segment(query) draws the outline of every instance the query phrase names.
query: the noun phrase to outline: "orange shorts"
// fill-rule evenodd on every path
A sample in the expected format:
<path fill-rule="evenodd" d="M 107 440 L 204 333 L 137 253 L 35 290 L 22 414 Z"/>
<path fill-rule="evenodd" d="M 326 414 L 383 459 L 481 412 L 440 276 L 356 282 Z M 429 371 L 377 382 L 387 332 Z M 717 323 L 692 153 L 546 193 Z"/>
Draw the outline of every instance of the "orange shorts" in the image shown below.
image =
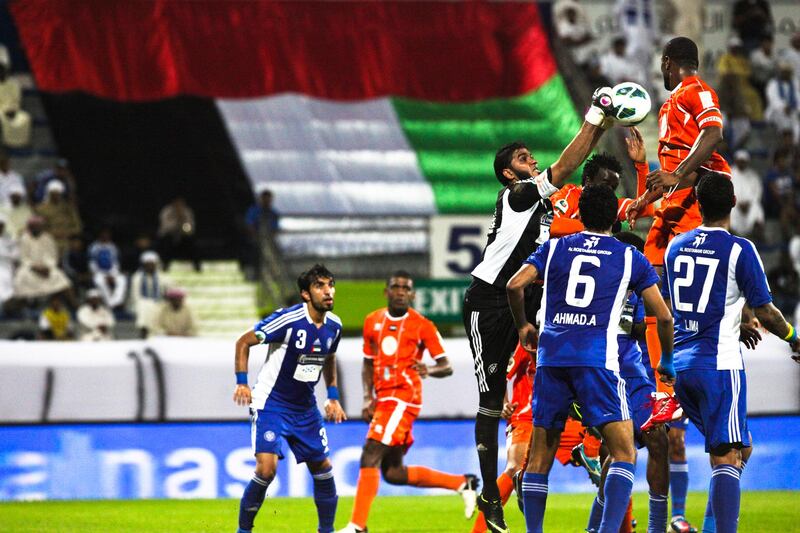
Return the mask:
<path fill-rule="evenodd" d="M 585 429 L 581 423 L 571 418 L 567 418 L 564 430 L 561 435 L 560 443 L 556 455 L 556 459 L 563 465 L 568 464 L 571 459 L 572 449 L 583 442 Z"/>
<path fill-rule="evenodd" d="M 668 197 L 664 197 L 660 208 L 656 210 L 652 225 L 645 241 L 644 254 L 653 266 L 663 266 L 665 253 L 668 243 L 676 236 L 696 228 L 701 224 L 702 220 L 696 195 L 693 186 L 676 191 Z"/>
<path fill-rule="evenodd" d="M 407 449 L 413 444 L 412 425 L 419 414 L 420 408 L 395 399 L 379 399 L 369 429 L 367 438 L 378 441 L 388 446 L 402 446 Z"/>
<path fill-rule="evenodd" d="M 507 446 L 511 445 L 522 444 L 527 446 L 530 442 L 533 427 L 531 422 L 516 422 L 511 425 L 507 426 L 506 432 Z"/>

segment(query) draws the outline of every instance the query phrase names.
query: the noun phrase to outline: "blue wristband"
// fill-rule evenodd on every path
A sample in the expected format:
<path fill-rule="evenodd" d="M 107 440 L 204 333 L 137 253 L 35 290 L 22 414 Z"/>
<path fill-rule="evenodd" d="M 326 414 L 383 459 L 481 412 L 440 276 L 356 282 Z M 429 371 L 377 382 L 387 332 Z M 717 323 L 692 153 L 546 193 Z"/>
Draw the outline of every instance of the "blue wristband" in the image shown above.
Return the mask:
<path fill-rule="evenodd" d="M 667 377 L 674 378 L 676 373 L 674 368 L 673 355 L 672 351 L 667 353 L 662 353 L 661 359 L 658 365 L 662 368 L 663 372 Z"/>
<path fill-rule="evenodd" d="M 329 400 L 339 400 L 339 392 L 338 387 L 334 386 L 328 386 L 327 389 L 327 395 Z"/>
<path fill-rule="evenodd" d="M 248 385 L 248 373 L 246 372 L 237 372 L 235 373 L 236 377 L 236 384 L 239 385 Z"/>

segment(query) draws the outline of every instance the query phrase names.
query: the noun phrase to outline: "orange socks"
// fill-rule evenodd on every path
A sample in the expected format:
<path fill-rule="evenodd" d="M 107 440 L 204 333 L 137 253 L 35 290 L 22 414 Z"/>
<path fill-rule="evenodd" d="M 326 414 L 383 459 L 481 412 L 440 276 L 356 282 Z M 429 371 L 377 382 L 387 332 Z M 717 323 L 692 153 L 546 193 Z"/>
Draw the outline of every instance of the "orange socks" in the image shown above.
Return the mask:
<path fill-rule="evenodd" d="M 583 441 L 584 449 L 584 453 L 589 457 L 599 457 L 600 451 L 601 441 L 596 437 L 592 434 L 587 431 L 584 436 Z"/>
<path fill-rule="evenodd" d="M 657 321 L 655 317 L 646 316 L 645 320 L 646 326 L 646 343 L 648 350 L 652 368 L 656 369 L 661 357 L 661 346 L 657 331 Z M 656 370 L 656 390 L 659 392 L 666 392 L 673 395 L 673 388 L 661 382 Z"/>
<path fill-rule="evenodd" d="M 513 480 L 504 471 L 497 479 L 497 483 L 502 504 L 505 505 L 513 491 Z M 487 531 L 485 520 L 483 514 L 479 513 L 471 533 L 483 533 Z"/>
<path fill-rule="evenodd" d="M 633 511 L 632 503 L 632 499 L 631 499 L 627 508 L 626 513 L 619 531 L 619 533 L 632 533 L 632 522 L 633 518 L 632 509 Z"/>
<path fill-rule="evenodd" d="M 380 472 L 378 468 L 361 468 L 360 470 L 352 515 L 351 522 L 362 528 L 366 527 L 369 513 L 371 505 L 378 492 L 380 477 Z"/>
<path fill-rule="evenodd" d="M 458 490 L 465 481 L 464 476 L 445 473 L 421 466 L 407 466 L 407 479 L 408 485 L 419 487 L 438 488 L 443 488 L 453 490 Z"/>

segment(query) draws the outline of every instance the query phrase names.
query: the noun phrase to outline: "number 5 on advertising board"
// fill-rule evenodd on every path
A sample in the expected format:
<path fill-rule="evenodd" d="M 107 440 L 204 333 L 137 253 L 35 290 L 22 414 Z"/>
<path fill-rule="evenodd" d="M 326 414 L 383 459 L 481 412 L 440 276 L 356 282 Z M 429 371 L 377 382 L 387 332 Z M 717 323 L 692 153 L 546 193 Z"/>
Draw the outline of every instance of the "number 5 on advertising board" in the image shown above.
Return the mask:
<path fill-rule="evenodd" d="M 467 277 L 480 260 L 483 249 L 485 245 L 491 222 L 491 218 L 487 216 L 436 216 L 431 218 L 430 227 L 430 255 L 431 277 L 437 279 L 450 279 Z"/>

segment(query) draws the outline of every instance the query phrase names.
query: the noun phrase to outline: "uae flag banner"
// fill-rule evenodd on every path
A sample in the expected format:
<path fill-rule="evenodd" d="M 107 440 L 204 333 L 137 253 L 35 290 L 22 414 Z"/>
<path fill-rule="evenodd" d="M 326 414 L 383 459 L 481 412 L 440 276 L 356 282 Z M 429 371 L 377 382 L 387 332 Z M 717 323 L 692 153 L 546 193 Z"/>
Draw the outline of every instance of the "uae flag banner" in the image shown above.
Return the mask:
<path fill-rule="evenodd" d="M 497 147 L 517 139 L 527 143 L 543 168 L 553 162 L 578 129 L 580 121 L 557 69 L 536 4 L 481 2 L 296 2 L 125 0 L 86 2 L 78 0 L 30 0 L 10 4 L 39 89 L 51 93 L 77 92 L 117 102 L 141 103 L 186 96 L 215 99 L 229 136 L 253 187 L 265 182 L 275 193 L 276 208 L 283 214 L 382 214 L 487 213 L 494 203 L 499 185 L 493 177 L 492 162 Z"/>

